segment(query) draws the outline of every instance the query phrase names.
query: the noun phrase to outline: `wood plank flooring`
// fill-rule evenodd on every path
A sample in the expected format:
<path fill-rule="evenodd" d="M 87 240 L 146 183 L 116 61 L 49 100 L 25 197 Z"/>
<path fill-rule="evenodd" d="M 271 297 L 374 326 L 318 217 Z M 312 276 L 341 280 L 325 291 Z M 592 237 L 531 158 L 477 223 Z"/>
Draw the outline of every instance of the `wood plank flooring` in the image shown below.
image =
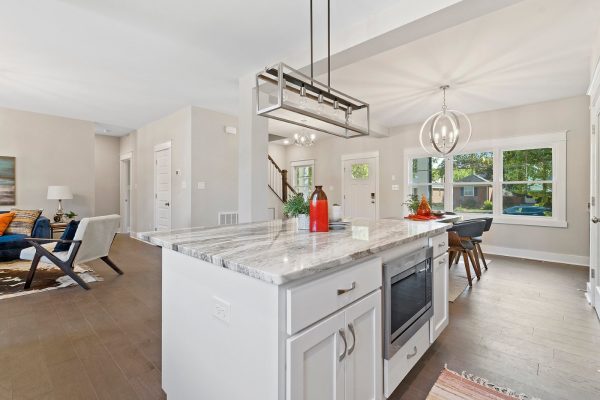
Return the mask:
<path fill-rule="evenodd" d="M 132 399 L 149 400 L 166 398 L 160 387 L 161 268 L 160 249 L 120 235 L 115 242 L 110 256 L 126 273 L 120 277 L 101 262 L 90 263 L 106 281 L 92 284 L 92 290 L 86 291 L 76 287 L 0 301 L 0 400 L 11 399 Z M 588 275 L 585 268 L 496 257 L 482 279 L 450 306 L 451 324 L 393 394 L 392 399 L 424 399 L 445 363 L 451 369 L 473 373 L 488 378 L 493 382 L 545 399 L 600 399 L 600 324 L 581 293 Z"/>

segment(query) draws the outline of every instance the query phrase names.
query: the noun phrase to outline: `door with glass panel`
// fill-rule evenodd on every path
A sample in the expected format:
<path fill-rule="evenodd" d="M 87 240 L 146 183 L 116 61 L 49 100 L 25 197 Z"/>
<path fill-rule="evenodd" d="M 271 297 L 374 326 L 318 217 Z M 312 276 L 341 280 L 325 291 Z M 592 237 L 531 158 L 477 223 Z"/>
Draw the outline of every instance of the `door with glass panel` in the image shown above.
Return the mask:
<path fill-rule="evenodd" d="M 377 157 L 362 158 L 343 160 L 344 187 L 343 194 L 343 202 L 344 216 L 350 218 L 358 218 L 377 219 Z"/>

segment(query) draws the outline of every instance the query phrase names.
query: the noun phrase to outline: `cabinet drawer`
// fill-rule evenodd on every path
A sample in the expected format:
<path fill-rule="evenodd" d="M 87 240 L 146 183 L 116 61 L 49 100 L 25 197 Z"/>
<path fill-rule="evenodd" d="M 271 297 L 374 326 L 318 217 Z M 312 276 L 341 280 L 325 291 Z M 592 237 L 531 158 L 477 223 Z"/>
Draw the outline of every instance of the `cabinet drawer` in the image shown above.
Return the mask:
<path fill-rule="evenodd" d="M 299 286 L 287 289 L 287 313 L 286 317 L 287 333 L 292 335 L 371 292 L 382 286 L 382 264 L 380 258 L 374 258 L 319 279 L 305 283 Z"/>
<path fill-rule="evenodd" d="M 389 397 L 396 388 L 428 349 L 430 344 L 430 332 L 429 322 L 422 326 L 409 341 L 389 360 L 384 360 L 384 386 L 386 398 Z"/>
<path fill-rule="evenodd" d="M 443 233 L 443 234 L 430 238 L 431 244 L 433 248 L 433 258 L 435 258 L 447 252 L 448 246 L 448 235 L 447 233 Z"/>

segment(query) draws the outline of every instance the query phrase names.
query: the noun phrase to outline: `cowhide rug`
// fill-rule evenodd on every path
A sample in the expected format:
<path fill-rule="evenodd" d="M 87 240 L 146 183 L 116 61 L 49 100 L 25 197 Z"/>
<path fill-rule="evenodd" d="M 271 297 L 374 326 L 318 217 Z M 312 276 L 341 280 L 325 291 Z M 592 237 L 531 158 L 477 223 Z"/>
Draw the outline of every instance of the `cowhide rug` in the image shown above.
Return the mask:
<path fill-rule="evenodd" d="M 31 265 L 31 261 L 21 260 L 16 261 L 0 263 L 0 300 L 13 297 L 32 294 L 44 291 L 53 290 L 68 287 L 78 284 L 67 276 L 57 267 L 52 264 L 39 262 L 31 288 L 28 290 L 24 290 L 25 282 Z M 75 271 L 86 283 L 95 282 L 103 280 L 92 268 L 84 264 L 75 266 Z"/>

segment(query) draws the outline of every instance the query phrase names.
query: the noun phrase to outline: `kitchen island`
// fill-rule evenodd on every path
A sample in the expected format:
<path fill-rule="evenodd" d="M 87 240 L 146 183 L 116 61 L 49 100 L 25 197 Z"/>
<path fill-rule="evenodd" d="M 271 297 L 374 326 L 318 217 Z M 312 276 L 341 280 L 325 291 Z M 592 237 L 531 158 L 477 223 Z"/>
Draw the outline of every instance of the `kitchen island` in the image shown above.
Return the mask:
<path fill-rule="evenodd" d="M 444 223 L 385 220 L 353 220 L 345 230 L 316 233 L 297 231 L 294 220 L 276 221 L 139 234 L 141 239 L 163 248 L 162 329 L 162 361 L 163 387 L 169 399 L 255 399 L 259 400 L 334 399 L 381 399 L 389 395 L 447 323 L 447 265 L 445 232 L 449 225 Z M 440 274 L 434 273 L 433 282 L 439 286 L 440 295 L 434 295 L 434 317 L 390 360 L 383 360 L 382 264 L 389 260 L 432 245 Z M 446 279 L 435 277 L 445 272 Z"/>

